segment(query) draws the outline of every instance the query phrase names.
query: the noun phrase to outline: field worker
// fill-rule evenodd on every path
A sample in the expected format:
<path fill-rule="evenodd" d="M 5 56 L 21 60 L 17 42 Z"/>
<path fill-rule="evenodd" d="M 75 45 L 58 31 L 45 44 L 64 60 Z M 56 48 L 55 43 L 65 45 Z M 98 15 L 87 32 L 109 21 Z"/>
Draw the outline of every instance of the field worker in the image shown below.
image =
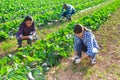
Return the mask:
<path fill-rule="evenodd" d="M 16 35 L 16 36 L 18 43 L 18 48 L 22 47 L 22 40 L 27 40 L 27 43 L 30 45 L 33 43 L 31 42 L 39 38 L 38 37 L 36 34 L 35 25 L 35 24 L 31 16 L 26 16 L 24 20 L 21 24 L 19 29 Z"/>
<path fill-rule="evenodd" d="M 61 18 L 64 17 L 65 17 L 69 20 L 71 21 L 72 19 L 71 18 L 72 14 L 75 14 L 75 9 L 72 5 L 68 4 L 63 4 L 62 11 Z"/>
<path fill-rule="evenodd" d="M 95 38 L 93 33 L 88 29 L 78 24 L 74 26 L 74 32 L 75 36 L 74 45 L 74 58 L 73 59 L 76 64 L 81 62 L 84 58 L 90 58 L 92 64 L 95 64 L 96 62 L 96 55 L 98 52 L 99 47 L 97 42 Z M 82 55 L 81 53 L 82 51 L 86 53 Z"/>

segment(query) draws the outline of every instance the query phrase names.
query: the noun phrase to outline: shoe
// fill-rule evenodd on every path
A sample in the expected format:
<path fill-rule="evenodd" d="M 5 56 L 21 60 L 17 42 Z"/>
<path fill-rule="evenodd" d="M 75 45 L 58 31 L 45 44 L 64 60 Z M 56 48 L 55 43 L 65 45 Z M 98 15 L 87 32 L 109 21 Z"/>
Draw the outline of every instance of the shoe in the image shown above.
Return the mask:
<path fill-rule="evenodd" d="M 23 46 L 18 46 L 18 49 L 22 47 Z"/>
<path fill-rule="evenodd" d="M 33 41 L 29 40 L 27 41 L 28 45 L 32 46 L 32 42 Z"/>
<path fill-rule="evenodd" d="M 20 50 L 22 47 L 23 46 L 18 46 L 17 50 Z"/>
<path fill-rule="evenodd" d="M 77 59 L 75 59 L 75 64 L 77 64 L 81 62 L 81 59 L 79 58 Z"/>
<path fill-rule="evenodd" d="M 76 59 L 80 58 L 78 56 L 74 56 L 72 59 L 74 62 L 75 60 Z"/>
<path fill-rule="evenodd" d="M 71 17 L 70 19 L 69 17 L 69 21 L 72 21 Z"/>
<path fill-rule="evenodd" d="M 91 64 L 96 64 L 96 59 L 94 58 L 92 59 L 91 60 Z"/>

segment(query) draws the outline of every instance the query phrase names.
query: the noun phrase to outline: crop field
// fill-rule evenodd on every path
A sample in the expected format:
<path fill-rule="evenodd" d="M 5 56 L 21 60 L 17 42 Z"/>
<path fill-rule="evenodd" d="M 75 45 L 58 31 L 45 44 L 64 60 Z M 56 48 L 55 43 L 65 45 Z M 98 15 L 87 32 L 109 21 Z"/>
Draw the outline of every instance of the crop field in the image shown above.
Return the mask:
<path fill-rule="evenodd" d="M 120 50 L 119 52 L 120 44 L 120 40 L 119 42 L 120 37 L 119 32 L 120 34 L 120 0 L 0 0 L 0 80 L 120 80 Z M 69 60 L 69 59 L 73 54 L 74 36 L 73 29 L 74 25 L 79 23 L 83 25 L 92 30 L 96 37 L 100 46 L 100 49 L 98 57 L 97 55 L 98 61 L 98 63 L 93 66 L 92 66 L 87 63 L 83 61 L 83 62 L 77 65 L 73 65 Z M 41 38 L 32 44 L 32 46 L 24 44 L 24 45 L 21 49 L 15 50 L 17 46 L 15 36 L 20 24 L 26 15 L 31 15 L 33 18 L 35 22 L 38 36 Z M 60 18 L 60 15 L 62 11 L 62 6 L 64 3 L 68 3 L 74 6 L 76 10 L 76 14 L 72 16 L 72 21 L 68 21 L 66 20 L 62 21 Z M 53 74 L 52 71 L 56 71 Z M 64 64 L 64 63 L 68 63 L 69 64 Z M 42 38 L 40 37 L 43 36 Z M 69 76 L 72 75 L 74 76 Z"/>

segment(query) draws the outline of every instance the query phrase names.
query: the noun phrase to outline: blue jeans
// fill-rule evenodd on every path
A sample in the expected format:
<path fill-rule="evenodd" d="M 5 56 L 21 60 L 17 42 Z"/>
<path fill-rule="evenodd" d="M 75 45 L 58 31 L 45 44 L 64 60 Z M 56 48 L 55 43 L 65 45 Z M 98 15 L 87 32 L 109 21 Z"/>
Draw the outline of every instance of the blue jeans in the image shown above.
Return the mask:
<path fill-rule="evenodd" d="M 75 14 L 76 13 L 75 10 L 71 10 L 73 11 L 70 13 L 67 11 L 63 12 L 61 16 L 68 18 L 66 19 L 71 19 L 72 14 Z"/>
<path fill-rule="evenodd" d="M 82 50 L 84 52 L 87 52 L 87 47 L 80 38 L 78 41 L 77 39 L 76 46 L 76 50 L 78 54 L 78 55 L 80 58 L 82 54 Z M 97 48 L 93 48 L 91 55 L 89 55 L 89 57 L 94 58 L 95 58 L 97 53 L 98 53 L 98 49 Z"/>
<path fill-rule="evenodd" d="M 18 46 L 22 46 L 22 40 L 17 34 L 16 36 L 18 44 Z M 32 40 L 31 39 L 27 39 L 27 43 L 31 45 L 32 44 Z"/>

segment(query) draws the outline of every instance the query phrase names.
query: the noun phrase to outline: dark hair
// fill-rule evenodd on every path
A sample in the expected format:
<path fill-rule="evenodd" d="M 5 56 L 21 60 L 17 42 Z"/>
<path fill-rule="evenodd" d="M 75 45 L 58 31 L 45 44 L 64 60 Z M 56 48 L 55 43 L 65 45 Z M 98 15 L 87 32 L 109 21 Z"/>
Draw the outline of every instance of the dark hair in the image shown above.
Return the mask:
<path fill-rule="evenodd" d="M 30 16 L 26 16 L 23 21 L 24 24 L 26 21 L 33 21 L 32 17 Z"/>
<path fill-rule="evenodd" d="M 68 4 L 64 3 L 63 6 L 66 7 L 67 5 Z"/>
<path fill-rule="evenodd" d="M 74 31 L 73 32 L 77 34 L 82 32 L 83 30 L 87 31 L 91 31 L 85 27 L 81 26 L 83 25 L 77 24 L 74 26 Z"/>
<path fill-rule="evenodd" d="M 28 21 L 33 21 L 32 25 L 30 26 L 35 27 L 35 23 L 32 18 L 31 16 L 26 16 L 24 20 L 23 21 L 20 26 L 25 27 L 26 26 L 25 22 Z"/>

